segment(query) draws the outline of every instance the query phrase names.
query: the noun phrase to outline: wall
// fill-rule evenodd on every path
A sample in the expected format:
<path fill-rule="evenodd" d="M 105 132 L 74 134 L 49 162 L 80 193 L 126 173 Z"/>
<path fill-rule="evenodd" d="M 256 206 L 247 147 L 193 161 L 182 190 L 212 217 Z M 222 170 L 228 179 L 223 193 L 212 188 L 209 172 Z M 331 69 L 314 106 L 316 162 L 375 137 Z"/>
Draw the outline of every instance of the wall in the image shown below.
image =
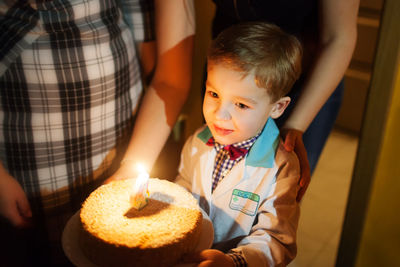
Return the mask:
<path fill-rule="evenodd" d="M 357 155 L 343 228 L 336 266 L 340 267 L 345 266 L 400 266 L 400 227 L 399 203 L 400 181 L 400 167 L 398 154 L 400 150 L 400 127 L 398 123 L 400 119 L 400 20 L 400 0 L 385 0 L 377 50 L 363 123 L 360 136 L 359 147 Z"/>
<path fill-rule="evenodd" d="M 372 189 L 371 196 L 360 246 L 360 250 L 357 259 L 356 266 L 362 267 L 373 266 L 400 266 L 400 259 L 399 255 L 400 249 L 400 215 L 399 211 L 400 169 L 399 159 L 400 143 L 400 69 L 398 69 L 393 98 L 389 110 L 387 124 L 385 130 L 384 138 L 379 158 Z"/>
<path fill-rule="evenodd" d="M 345 89 L 341 108 L 336 121 L 336 127 L 353 133 L 359 135 L 365 108 L 365 104 L 370 83 L 378 35 L 380 24 L 383 0 L 360 0 L 360 4 L 357 23 L 357 29 L 358 33 L 356 46 L 354 52 L 350 65 L 345 74 Z"/>

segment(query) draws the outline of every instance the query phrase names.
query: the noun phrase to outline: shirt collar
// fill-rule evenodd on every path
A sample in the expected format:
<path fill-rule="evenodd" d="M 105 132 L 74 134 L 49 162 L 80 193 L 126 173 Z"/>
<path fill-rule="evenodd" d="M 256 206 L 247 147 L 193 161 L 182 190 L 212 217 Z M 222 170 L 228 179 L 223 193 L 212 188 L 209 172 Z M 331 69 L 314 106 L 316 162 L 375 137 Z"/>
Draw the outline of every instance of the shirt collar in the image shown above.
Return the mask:
<path fill-rule="evenodd" d="M 268 118 L 267 122 L 264 127 L 261 133 L 250 149 L 246 157 L 245 164 L 250 166 L 257 167 L 262 167 L 269 168 L 273 167 L 275 158 L 276 150 L 278 146 L 279 142 L 279 130 L 272 118 Z M 212 135 L 207 125 L 197 136 L 202 142 L 206 143 Z"/>
<path fill-rule="evenodd" d="M 254 143 L 257 139 L 261 133 L 260 131 L 260 133 L 246 140 L 242 141 L 230 145 L 228 146 L 232 146 L 236 148 L 243 148 L 247 150 L 249 150 Z M 213 144 L 214 144 L 214 148 L 215 148 L 217 152 L 227 146 L 227 145 L 220 144 L 213 139 L 213 137 L 211 137 L 208 142 L 210 142 L 211 139 Z"/>

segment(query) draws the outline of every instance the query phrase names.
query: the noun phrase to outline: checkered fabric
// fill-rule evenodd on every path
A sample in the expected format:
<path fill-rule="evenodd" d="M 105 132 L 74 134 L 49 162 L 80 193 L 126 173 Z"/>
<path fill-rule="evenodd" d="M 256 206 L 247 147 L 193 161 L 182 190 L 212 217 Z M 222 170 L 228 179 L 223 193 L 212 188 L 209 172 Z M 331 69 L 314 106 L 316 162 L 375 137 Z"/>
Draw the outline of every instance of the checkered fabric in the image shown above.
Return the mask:
<path fill-rule="evenodd" d="M 19 181 L 30 199 L 39 199 L 38 204 L 41 208 L 57 207 L 77 198 L 74 194 L 84 198 L 91 189 L 83 189 L 110 174 L 106 172 L 117 153 L 113 149 L 128 140 L 133 126 L 133 115 L 139 101 L 142 90 L 139 66 L 136 55 L 134 39 L 143 39 L 150 38 L 144 29 L 146 15 L 142 16 L 143 7 L 140 5 L 148 1 L 75 0 L 31 1 L 0 1 L 0 119 L 0 157 L 7 170 Z M 132 13 L 122 15 L 121 10 Z"/>
<path fill-rule="evenodd" d="M 246 153 L 233 160 L 230 158 L 229 153 L 225 148 L 224 150 L 225 145 L 222 145 L 217 142 L 214 142 L 214 147 L 217 153 L 215 160 L 213 173 L 212 178 L 212 192 L 214 191 L 218 184 L 228 173 L 233 167 L 236 164 L 245 157 Z M 249 150 L 256 140 L 258 138 L 259 134 L 247 140 L 230 145 L 239 148 L 243 148 Z"/>

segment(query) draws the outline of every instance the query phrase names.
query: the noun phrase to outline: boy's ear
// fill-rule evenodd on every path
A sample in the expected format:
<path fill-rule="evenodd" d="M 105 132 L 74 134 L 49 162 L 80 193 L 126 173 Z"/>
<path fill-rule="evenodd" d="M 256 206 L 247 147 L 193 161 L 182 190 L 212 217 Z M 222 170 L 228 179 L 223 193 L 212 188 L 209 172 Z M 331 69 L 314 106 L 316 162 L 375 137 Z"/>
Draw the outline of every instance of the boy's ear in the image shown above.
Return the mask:
<path fill-rule="evenodd" d="M 281 116 L 289 104 L 291 100 L 290 97 L 286 96 L 281 98 L 275 102 L 273 107 L 270 113 L 270 117 L 274 119 L 275 119 Z"/>

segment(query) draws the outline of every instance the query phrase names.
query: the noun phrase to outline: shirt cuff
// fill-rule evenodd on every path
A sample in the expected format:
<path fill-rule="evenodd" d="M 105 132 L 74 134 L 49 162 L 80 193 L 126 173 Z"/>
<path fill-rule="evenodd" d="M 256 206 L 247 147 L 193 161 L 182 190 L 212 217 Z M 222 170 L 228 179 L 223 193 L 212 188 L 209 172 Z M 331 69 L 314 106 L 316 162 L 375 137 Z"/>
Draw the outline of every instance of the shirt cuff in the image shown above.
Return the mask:
<path fill-rule="evenodd" d="M 230 257 L 231 257 L 234 263 L 235 267 L 247 267 L 247 263 L 243 255 L 242 251 L 235 251 L 231 250 L 226 254 Z"/>

